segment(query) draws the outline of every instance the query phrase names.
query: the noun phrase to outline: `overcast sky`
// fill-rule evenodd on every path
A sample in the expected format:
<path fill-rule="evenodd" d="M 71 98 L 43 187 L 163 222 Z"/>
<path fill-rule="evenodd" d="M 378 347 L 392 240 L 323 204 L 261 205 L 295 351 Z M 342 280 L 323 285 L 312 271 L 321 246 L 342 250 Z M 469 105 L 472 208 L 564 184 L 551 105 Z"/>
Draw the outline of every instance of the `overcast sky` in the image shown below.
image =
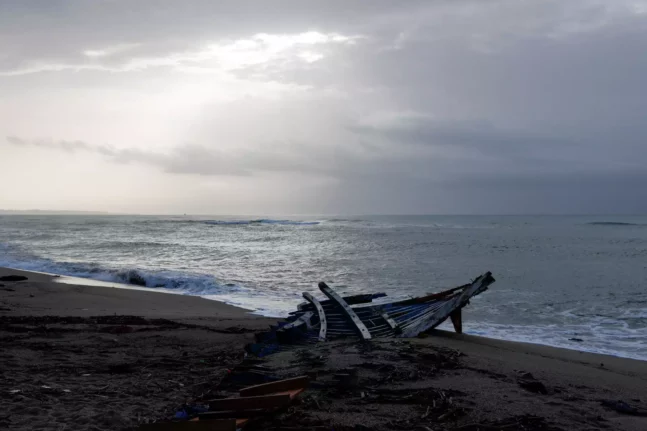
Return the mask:
<path fill-rule="evenodd" d="M 225 1 L 199 0 L 125 1 L 3 0 L 0 4 L 0 208 L 208 214 L 525 213 L 647 213 L 647 0 L 592 0 L 310 1 Z"/>

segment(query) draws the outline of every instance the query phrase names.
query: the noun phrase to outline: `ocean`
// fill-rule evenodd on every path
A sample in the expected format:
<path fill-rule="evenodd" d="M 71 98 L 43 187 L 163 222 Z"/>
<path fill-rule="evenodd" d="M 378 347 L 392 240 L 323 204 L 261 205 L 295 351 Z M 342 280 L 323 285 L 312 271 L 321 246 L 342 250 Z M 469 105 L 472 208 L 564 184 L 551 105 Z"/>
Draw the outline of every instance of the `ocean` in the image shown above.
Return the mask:
<path fill-rule="evenodd" d="M 203 297 L 245 307 L 265 316 L 283 316 L 302 301 L 301 293 L 307 291 L 320 296 L 316 283 L 325 281 L 341 293 L 384 292 L 397 299 L 459 286 L 490 270 L 498 281 L 463 310 L 465 333 L 509 340 L 528 342 L 647 360 L 647 217 L 589 216 L 382 216 L 340 217 L 309 216 L 272 218 L 232 216 L 228 217 L 57 215 L 0 215 L 0 266 L 32 270 L 113 282 L 144 284 L 150 288 Z"/>

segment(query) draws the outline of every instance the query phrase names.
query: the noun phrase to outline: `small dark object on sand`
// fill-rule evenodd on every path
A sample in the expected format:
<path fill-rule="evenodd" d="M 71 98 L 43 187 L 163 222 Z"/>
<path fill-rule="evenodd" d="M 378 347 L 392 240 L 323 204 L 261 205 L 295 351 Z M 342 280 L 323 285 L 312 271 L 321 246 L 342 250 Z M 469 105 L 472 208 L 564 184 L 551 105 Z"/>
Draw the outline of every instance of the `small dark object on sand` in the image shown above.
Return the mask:
<path fill-rule="evenodd" d="M 612 409 L 618 412 L 632 415 L 641 416 L 647 416 L 647 411 L 636 408 L 621 400 L 604 400 L 600 403 L 604 406 Z"/>
<path fill-rule="evenodd" d="M 10 282 L 23 281 L 28 280 L 28 277 L 19 275 L 7 275 L 9 276 L 4 276 L 0 277 L 0 281 L 6 281 Z"/>
<path fill-rule="evenodd" d="M 545 386 L 540 382 L 536 380 L 521 380 L 517 383 L 526 390 L 534 393 L 547 394 L 548 392 Z"/>

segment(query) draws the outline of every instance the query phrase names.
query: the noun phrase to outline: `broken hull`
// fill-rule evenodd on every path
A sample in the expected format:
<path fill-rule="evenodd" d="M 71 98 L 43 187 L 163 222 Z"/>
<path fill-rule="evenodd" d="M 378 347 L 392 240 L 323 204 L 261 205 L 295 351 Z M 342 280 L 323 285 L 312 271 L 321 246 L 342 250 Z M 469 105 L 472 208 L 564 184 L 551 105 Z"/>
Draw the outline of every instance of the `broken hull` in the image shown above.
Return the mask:
<path fill-rule="evenodd" d="M 468 284 L 459 287 L 423 297 L 382 304 L 370 304 L 373 299 L 385 296 L 384 294 L 358 295 L 342 298 L 323 282 L 318 285 L 320 289 L 328 299 L 320 301 L 304 292 L 306 303 L 299 305 L 298 311 L 293 312 L 289 318 L 272 327 L 270 331 L 257 334 L 257 344 L 247 345 L 247 352 L 262 356 L 280 350 L 286 345 L 312 343 L 339 338 L 353 336 L 366 340 L 374 338 L 413 337 L 421 333 L 434 328 L 450 317 L 457 331 L 461 332 L 461 309 L 468 304 L 471 298 L 483 292 L 495 281 L 491 273 L 487 272 Z"/>

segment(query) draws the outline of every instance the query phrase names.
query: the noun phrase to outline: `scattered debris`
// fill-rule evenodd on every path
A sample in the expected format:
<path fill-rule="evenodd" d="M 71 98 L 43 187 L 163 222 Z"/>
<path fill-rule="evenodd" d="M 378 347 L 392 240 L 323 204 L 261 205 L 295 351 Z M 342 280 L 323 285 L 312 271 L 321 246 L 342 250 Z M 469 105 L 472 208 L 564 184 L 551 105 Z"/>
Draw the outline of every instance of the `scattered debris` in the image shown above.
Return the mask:
<path fill-rule="evenodd" d="M 621 400 L 604 400 L 600 402 L 604 406 L 612 409 L 618 412 L 638 416 L 647 416 L 647 410 L 639 409 L 636 407 L 632 406 L 625 402 Z"/>
<path fill-rule="evenodd" d="M 542 394 L 544 395 L 549 393 L 548 392 L 544 384 L 536 380 L 519 380 L 518 382 L 519 386 L 526 390 L 530 392 Z"/>
<path fill-rule="evenodd" d="M 548 391 L 543 383 L 539 381 L 534 377 L 532 373 L 528 372 L 519 371 L 519 377 L 517 381 L 520 387 L 530 392 L 542 394 L 547 395 Z"/>
<path fill-rule="evenodd" d="M 476 423 L 468 424 L 452 428 L 452 431 L 475 431 L 506 430 L 545 431 L 563 431 L 562 429 L 549 425 L 544 418 L 531 415 L 524 415 L 496 421 L 491 421 L 480 423 Z"/>
<path fill-rule="evenodd" d="M 187 422 L 191 423 L 190 429 L 201 429 L 234 431 L 242 428 L 251 421 L 285 408 L 300 394 L 307 388 L 310 379 L 306 375 L 294 378 L 281 380 L 240 389 L 238 397 L 232 397 L 213 399 L 208 402 L 208 407 L 202 405 L 190 406 L 185 406 L 175 414 L 175 422 L 160 422 L 142 425 L 139 429 L 155 431 L 164 430 L 182 430 L 187 429 Z M 204 426 L 200 425 L 205 422 Z"/>

